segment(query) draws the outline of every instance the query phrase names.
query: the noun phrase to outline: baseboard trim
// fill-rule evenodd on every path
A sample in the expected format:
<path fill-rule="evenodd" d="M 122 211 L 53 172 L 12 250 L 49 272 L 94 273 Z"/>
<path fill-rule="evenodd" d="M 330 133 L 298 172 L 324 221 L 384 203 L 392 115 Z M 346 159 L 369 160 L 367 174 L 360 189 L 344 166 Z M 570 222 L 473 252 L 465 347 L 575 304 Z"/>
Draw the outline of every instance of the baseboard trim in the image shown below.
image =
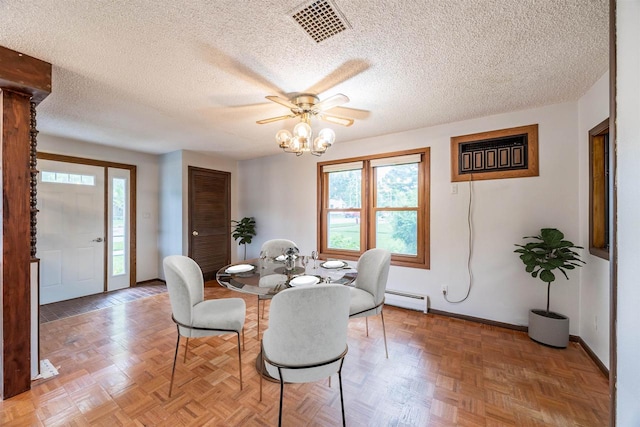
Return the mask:
<path fill-rule="evenodd" d="M 166 281 L 162 279 L 156 278 L 155 279 L 151 279 L 138 282 L 134 285 L 137 286 L 144 285 L 153 283 L 154 282 L 160 282 L 164 284 L 166 284 Z"/>
<path fill-rule="evenodd" d="M 438 310 L 430 308 L 429 310 L 429 314 L 434 314 L 478 323 L 513 330 L 524 332 L 528 332 L 528 326 L 517 325 L 480 318 L 461 314 Z M 580 336 L 570 335 L 569 341 L 578 343 L 592 360 L 603 374 L 605 377 L 609 378 L 609 371 L 598 357 Z"/>
<path fill-rule="evenodd" d="M 473 322 L 514 330 L 525 332 L 529 329 L 525 326 L 517 325 L 480 318 L 461 314 L 438 310 L 430 308 L 428 313 L 440 315 Z"/>
<path fill-rule="evenodd" d="M 598 367 L 603 374 L 609 379 L 609 370 L 602 362 L 584 340 L 580 337 L 578 337 L 578 342 L 588 355 L 594 362 Z"/>

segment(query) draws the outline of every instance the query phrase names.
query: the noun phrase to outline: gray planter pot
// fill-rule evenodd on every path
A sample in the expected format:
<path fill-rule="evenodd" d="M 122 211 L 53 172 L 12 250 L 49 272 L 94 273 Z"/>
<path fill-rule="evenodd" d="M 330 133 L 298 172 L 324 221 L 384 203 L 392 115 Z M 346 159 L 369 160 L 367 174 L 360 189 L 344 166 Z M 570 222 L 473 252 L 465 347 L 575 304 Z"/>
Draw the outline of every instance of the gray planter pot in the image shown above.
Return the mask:
<path fill-rule="evenodd" d="M 550 312 L 548 316 L 546 310 L 538 309 L 532 309 L 529 313 L 529 319 L 528 334 L 531 339 L 542 344 L 559 348 L 566 348 L 569 341 L 569 318 L 561 314 Z"/>

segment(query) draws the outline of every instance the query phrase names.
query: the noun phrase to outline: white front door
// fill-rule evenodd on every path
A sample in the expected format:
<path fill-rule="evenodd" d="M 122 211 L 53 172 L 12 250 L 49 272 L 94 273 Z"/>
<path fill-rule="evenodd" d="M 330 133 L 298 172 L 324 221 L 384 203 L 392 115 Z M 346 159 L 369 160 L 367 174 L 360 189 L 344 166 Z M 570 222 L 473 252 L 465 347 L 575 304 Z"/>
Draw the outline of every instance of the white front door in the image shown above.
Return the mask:
<path fill-rule="evenodd" d="M 40 295 L 40 303 L 44 304 L 104 292 L 105 209 L 104 168 L 95 166 L 44 160 L 38 160 L 38 206 L 37 255 L 40 259 L 41 270 Z"/>

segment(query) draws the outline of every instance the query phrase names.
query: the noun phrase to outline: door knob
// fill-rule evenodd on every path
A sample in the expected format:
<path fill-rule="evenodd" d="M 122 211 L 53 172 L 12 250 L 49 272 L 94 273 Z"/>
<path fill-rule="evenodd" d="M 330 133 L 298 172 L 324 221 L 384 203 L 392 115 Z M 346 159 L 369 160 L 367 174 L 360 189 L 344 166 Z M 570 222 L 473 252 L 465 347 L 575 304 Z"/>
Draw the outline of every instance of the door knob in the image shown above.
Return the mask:
<path fill-rule="evenodd" d="M 103 238 L 99 237 L 98 238 L 91 240 L 94 242 L 102 242 L 103 240 Z"/>
<path fill-rule="evenodd" d="M 196 231 L 193 231 L 192 234 L 193 236 L 197 236 L 200 234 Z"/>

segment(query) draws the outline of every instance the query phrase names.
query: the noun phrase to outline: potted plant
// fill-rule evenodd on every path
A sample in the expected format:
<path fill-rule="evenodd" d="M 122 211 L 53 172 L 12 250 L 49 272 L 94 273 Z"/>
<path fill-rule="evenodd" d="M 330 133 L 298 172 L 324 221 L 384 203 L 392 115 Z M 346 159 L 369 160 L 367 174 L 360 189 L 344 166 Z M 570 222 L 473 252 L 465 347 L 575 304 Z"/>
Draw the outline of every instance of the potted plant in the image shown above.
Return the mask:
<path fill-rule="evenodd" d="M 564 239 L 564 234 L 555 228 L 542 228 L 538 236 L 527 236 L 522 239 L 534 239 L 523 245 L 516 244 L 517 248 L 514 252 L 519 253 L 521 259 L 525 265 L 525 270 L 535 278 L 538 278 L 547 284 L 547 301 L 546 310 L 540 309 L 530 309 L 528 333 L 533 340 L 550 346 L 564 348 L 568 345 L 569 335 L 569 317 L 550 311 L 549 307 L 550 301 L 550 288 L 556 277 L 553 271 L 558 270 L 568 279 L 566 271 L 581 267 L 584 261 L 580 260 L 579 255 L 575 250 L 584 248 L 575 245 L 569 241 Z"/>
<path fill-rule="evenodd" d="M 230 222 L 234 223 L 233 228 L 232 236 L 237 242 L 239 239 L 239 244 L 244 245 L 244 259 L 246 259 L 246 244 L 251 243 L 252 239 L 256 234 L 255 226 L 256 224 L 254 217 L 245 217 L 240 220 L 233 220 Z"/>

